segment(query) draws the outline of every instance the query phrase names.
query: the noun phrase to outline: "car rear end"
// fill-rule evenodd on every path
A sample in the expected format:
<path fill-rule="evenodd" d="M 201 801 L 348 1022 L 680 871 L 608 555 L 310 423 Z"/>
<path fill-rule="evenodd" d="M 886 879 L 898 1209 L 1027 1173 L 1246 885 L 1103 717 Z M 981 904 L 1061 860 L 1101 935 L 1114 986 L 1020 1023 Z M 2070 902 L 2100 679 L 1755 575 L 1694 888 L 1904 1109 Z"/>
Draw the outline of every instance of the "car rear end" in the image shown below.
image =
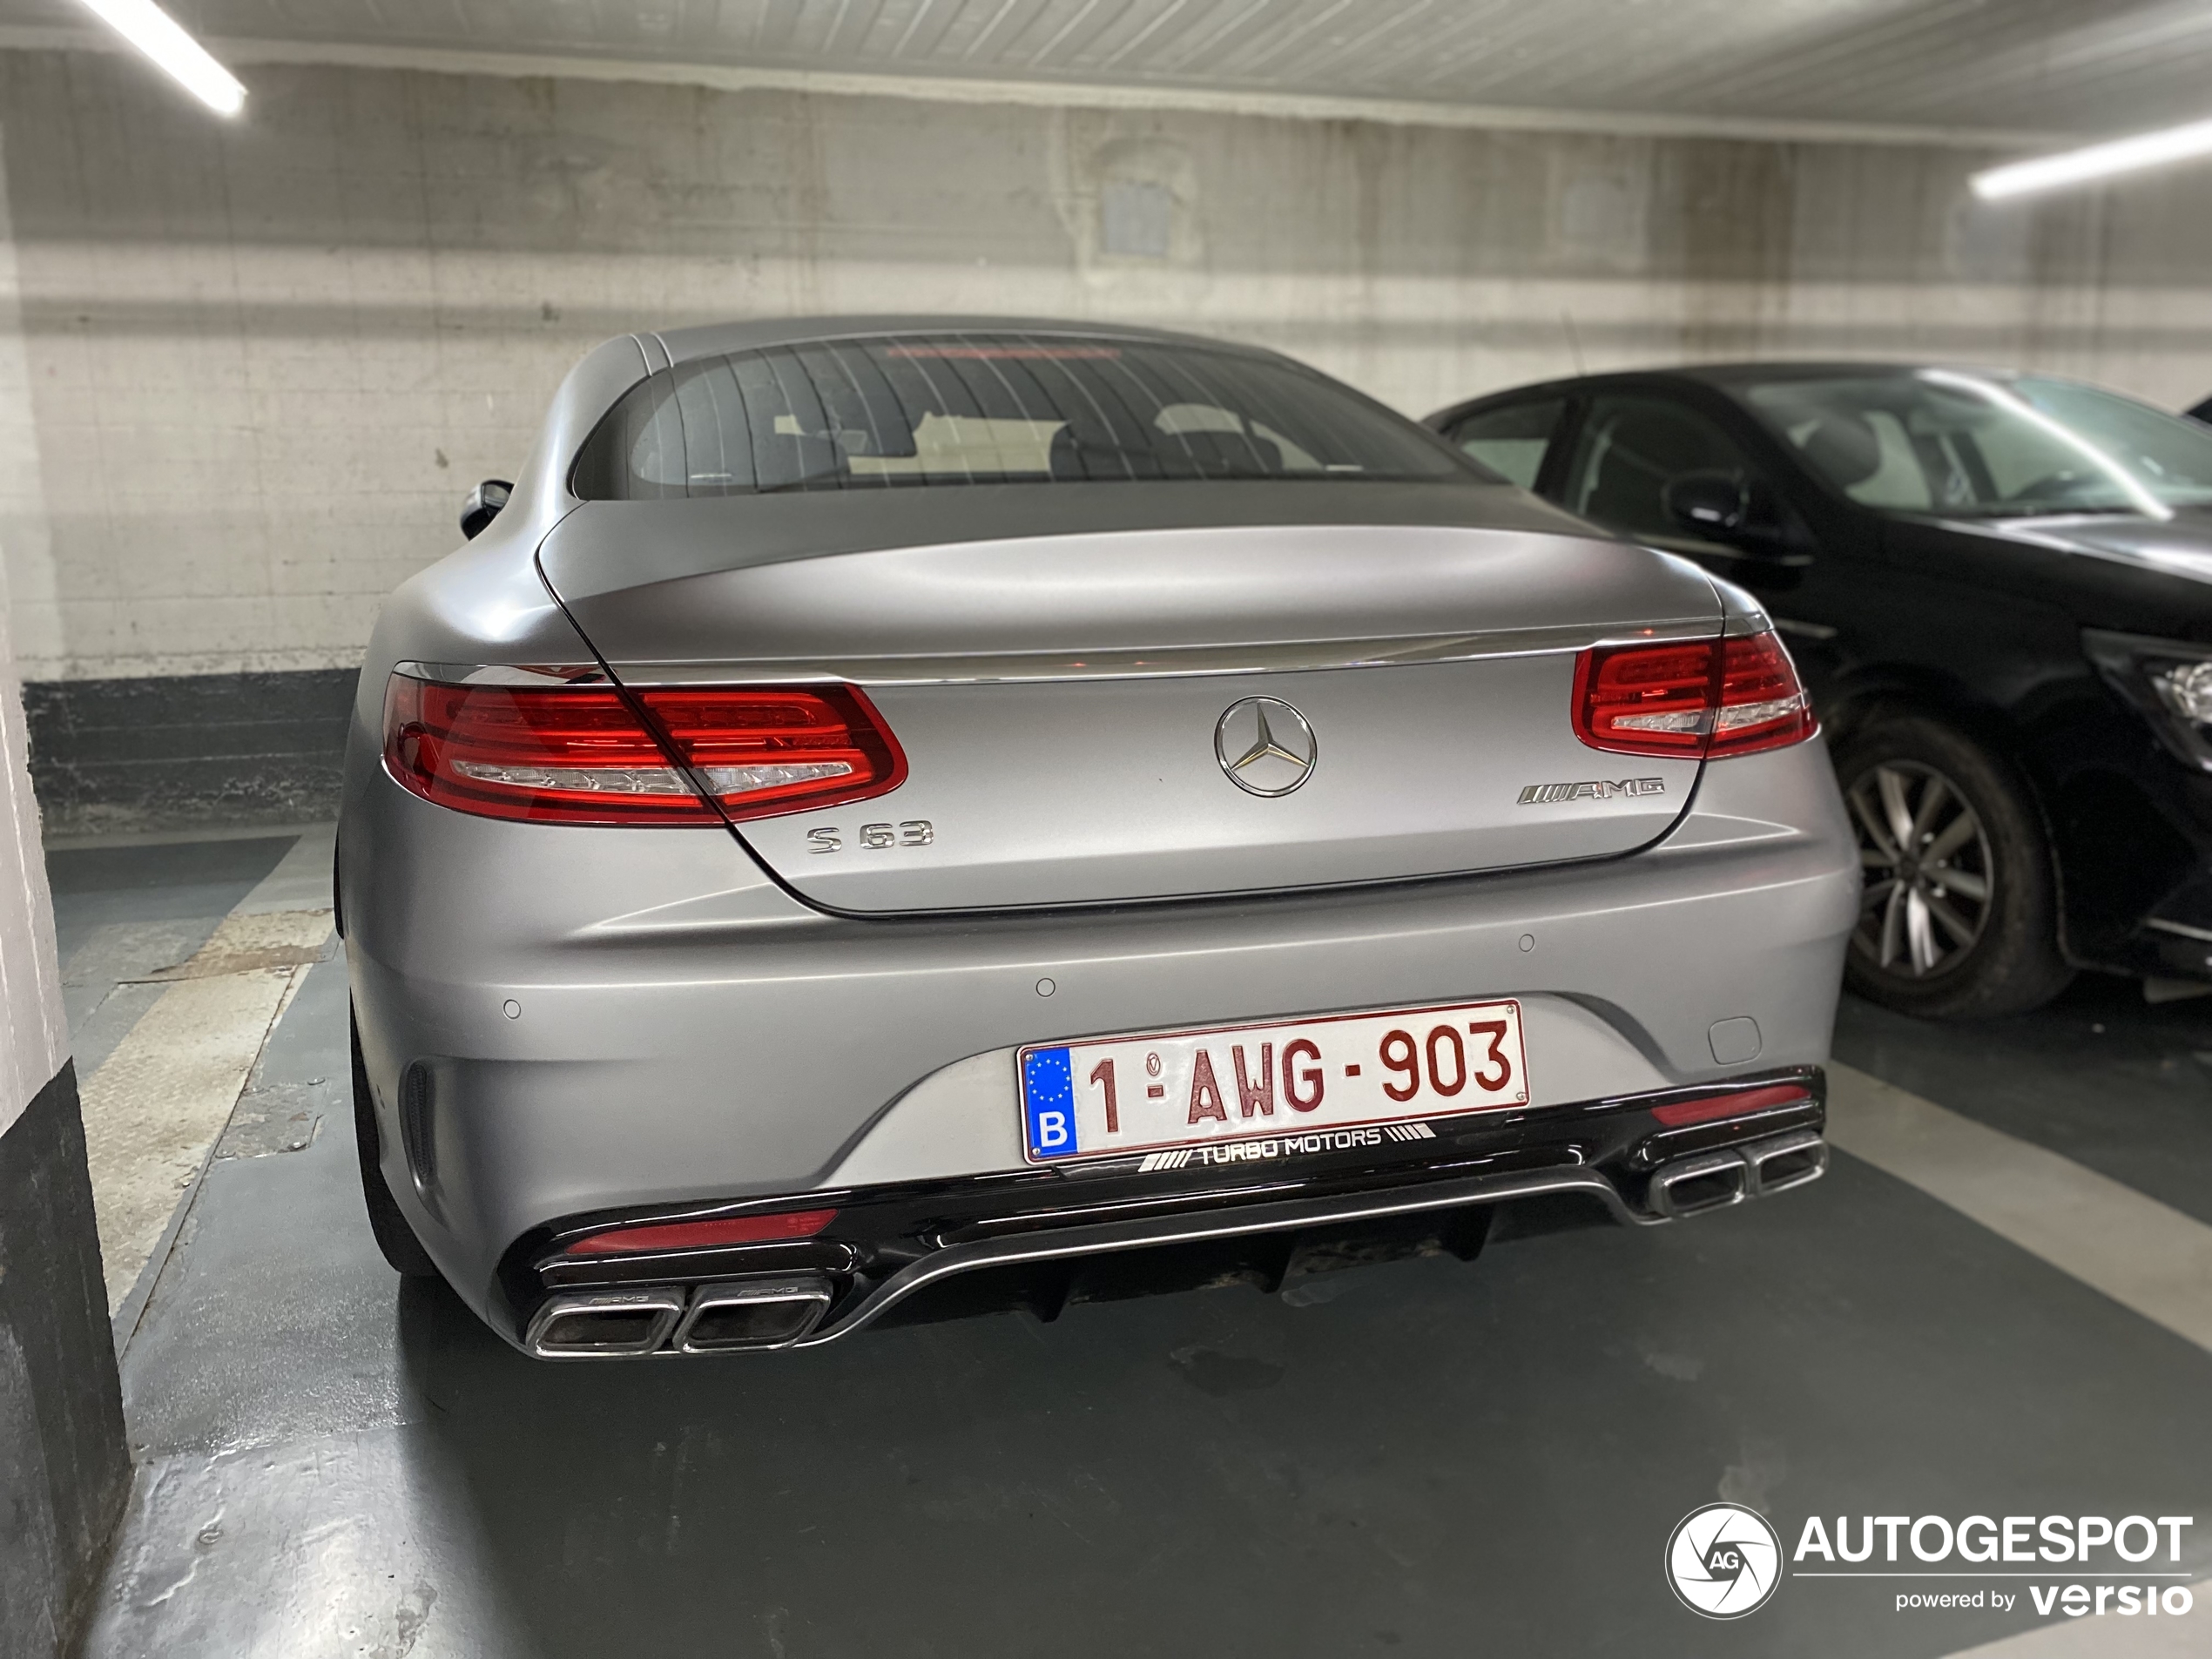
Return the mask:
<path fill-rule="evenodd" d="M 1243 1277 L 1260 1282 L 1362 1252 L 1478 1249 L 1499 1204 L 1568 1194 L 1649 1224 L 1808 1181 L 1824 1167 L 1820 1074 L 1857 887 L 1856 852 L 1788 658 L 1754 608 L 1684 563 L 1608 540 L 1472 473 L 1422 434 L 1277 361 L 1135 334 L 860 330 L 833 342 L 677 339 L 566 457 L 557 442 L 507 541 L 397 596 L 363 673 L 341 845 L 348 948 L 381 1177 L 432 1259 L 502 1335 L 546 1357 L 707 1352 L 826 1341 L 882 1320 Z"/>

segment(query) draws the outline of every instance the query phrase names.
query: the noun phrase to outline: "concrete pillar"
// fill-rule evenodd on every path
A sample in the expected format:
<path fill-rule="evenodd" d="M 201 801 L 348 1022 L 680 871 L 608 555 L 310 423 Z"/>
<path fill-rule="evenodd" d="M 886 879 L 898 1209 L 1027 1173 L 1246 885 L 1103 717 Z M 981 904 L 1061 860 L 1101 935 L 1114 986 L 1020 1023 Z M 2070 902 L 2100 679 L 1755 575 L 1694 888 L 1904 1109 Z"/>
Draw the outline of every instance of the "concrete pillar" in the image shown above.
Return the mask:
<path fill-rule="evenodd" d="M 9 630 L 5 587 L 0 584 L 0 1659 L 52 1659 L 65 1650 L 89 1603 L 104 1550 L 128 1494 L 131 1474 L 75 1076 L 60 995 L 51 904 L 41 852 L 38 815 L 27 771 L 24 717 Z"/>

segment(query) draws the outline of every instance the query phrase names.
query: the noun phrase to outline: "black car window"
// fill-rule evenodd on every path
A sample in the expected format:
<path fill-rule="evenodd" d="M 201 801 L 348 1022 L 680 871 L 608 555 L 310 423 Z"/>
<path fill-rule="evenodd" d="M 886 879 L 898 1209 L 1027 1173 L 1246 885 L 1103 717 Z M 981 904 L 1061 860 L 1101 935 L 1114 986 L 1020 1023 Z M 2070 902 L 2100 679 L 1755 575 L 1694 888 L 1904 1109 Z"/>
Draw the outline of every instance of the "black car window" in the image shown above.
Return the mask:
<path fill-rule="evenodd" d="M 1565 405 L 1562 398 L 1546 398 L 1495 407 L 1469 415 L 1450 428 L 1451 440 L 1476 461 L 1524 489 L 1534 489 L 1547 450 L 1557 428 Z"/>
<path fill-rule="evenodd" d="M 1738 395 L 1822 476 L 1852 499 L 1874 509 L 1990 517 L 2092 512 L 2169 516 L 2174 509 L 2212 503 L 2212 434 L 2202 425 L 2095 388 L 2041 376 L 2002 376 L 1932 368 L 1786 378 L 1749 384 Z"/>
<path fill-rule="evenodd" d="M 1646 394 L 1619 394 L 1595 397 L 1583 421 L 1568 469 L 1564 503 L 1570 510 L 1624 533 L 1645 537 L 1681 538 L 1686 532 L 1668 510 L 1663 495 L 1669 483 L 1690 473 L 1723 473 L 1750 491 L 1754 482 L 1751 467 L 1737 444 L 1706 416 L 1671 399 Z"/>
<path fill-rule="evenodd" d="M 711 496 L 778 490 L 984 483 L 1235 479 L 1467 479 L 1484 476 L 1413 423 L 1310 370 L 1243 353 L 1169 343 L 1049 335 L 948 334 L 863 337 L 773 347 L 696 361 L 653 375 L 625 395 L 582 447 L 571 476 L 577 495 L 590 501 Z"/>

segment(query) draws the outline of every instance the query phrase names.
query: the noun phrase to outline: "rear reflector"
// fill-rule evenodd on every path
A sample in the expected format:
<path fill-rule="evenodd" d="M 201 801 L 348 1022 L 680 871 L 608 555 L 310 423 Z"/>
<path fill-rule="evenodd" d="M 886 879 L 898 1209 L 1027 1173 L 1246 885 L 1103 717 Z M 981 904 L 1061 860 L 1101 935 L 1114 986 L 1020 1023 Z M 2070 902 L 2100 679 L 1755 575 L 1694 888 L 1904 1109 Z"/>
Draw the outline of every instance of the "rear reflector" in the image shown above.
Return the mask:
<path fill-rule="evenodd" d="M 385 726 L 386 765 L 397 782 L 425 799 L 464 812 L 511 819 L 597 825 L 706 825 L 817 807 L 887 793 L 905 780 L 906 759 L 865 695 L 848 685 L 646 688 L 629 693 L 602 685 L 453 685 L 394 674 L 388 686 Z M 660 727 L 658 734 L 638 716 L 637 705 Z"/>
<path fill-rule="evenodd" d="M 821 1233 L 838 1216 L 835 1208 L 628 1227 L 593 1235 L 567 1245 L 561 1254 L 569 1258 L 738 1245 L 808 1238 Z"/>
<path fill-rule="evenodd" d="M 1588 650 L 1578 658 L 1571 711 L 1577 737 L 1588 746 L 1614 752 L 1715 759 L 1781 747 L 1809 738 L 1817 728 L 1807 698 L 1787 654 L 1772 631 L 1716 640 L 1632 645 Z"/>
<path fill-rule="evenodd" d="M 1651 1109 L 1652 1116 L 1662 1125 L 1672 1128 L 1704 1123 L 1751 1113 L 1788 1104 L 1809 1103 L 1811 1096 L 1804 1088 L 1794 1085 L 1777 1085 L 1663 1103 Z"/>

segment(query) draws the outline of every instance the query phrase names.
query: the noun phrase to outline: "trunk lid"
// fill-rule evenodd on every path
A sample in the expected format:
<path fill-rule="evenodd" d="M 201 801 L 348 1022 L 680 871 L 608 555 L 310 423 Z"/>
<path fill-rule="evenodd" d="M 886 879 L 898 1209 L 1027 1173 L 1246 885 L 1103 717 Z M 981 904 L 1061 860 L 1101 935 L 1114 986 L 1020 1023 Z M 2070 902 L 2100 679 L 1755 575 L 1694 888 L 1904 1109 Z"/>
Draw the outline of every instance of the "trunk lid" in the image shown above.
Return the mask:
<path fill-rule="evenodd" d="M 556 529 L 540 553 L 548 579 L 595 648 L 626 684 L 848 680 L 863 686 L 907 753 L 907 779 L 887 796 L 739 826 L 752 852 L 797 892 L 828 907 L 868 913 L 1131 901 L 1480 872 L 1626 853 L 1660 837 L 1688 803 L 1696 761 L 1600 753 L 1578 741 L 1569 719 L 1576 651 L 1599 640 L 1719 632 L 1719 599 L 1694 566 L 1546 518 L 1513 528 L 1429 523 L 1187 524 L 873 546 L 812 556 L 780 550 L 775 535 L 747 536 L 745 508 L 703 502 L 588 504 Z M 943 516 L 942 499 L 967 491 L 881 492 L 873 502 Z"/>

